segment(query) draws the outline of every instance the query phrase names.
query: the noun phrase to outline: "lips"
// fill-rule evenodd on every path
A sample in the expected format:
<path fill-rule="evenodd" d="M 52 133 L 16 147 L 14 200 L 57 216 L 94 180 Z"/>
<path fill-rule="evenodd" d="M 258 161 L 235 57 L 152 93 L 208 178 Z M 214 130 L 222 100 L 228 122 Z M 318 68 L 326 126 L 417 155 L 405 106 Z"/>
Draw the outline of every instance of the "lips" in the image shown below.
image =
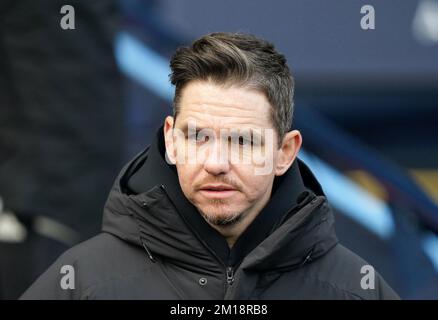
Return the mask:
<path fill-rule="evenodd" d="M 226 191 L 237 190 L 233 187 L 228 185 L 206 185 L 201 188 L 201 190 L 212 191 Z"/>
<path fill-rule="evenodd" d="M 200 191 L 205 197 L 210 198 L 226 198 L 231 196 L 237 192 L 237 191 L 234 187 L 227 185 L 204 185 L 200 190 Z"/>

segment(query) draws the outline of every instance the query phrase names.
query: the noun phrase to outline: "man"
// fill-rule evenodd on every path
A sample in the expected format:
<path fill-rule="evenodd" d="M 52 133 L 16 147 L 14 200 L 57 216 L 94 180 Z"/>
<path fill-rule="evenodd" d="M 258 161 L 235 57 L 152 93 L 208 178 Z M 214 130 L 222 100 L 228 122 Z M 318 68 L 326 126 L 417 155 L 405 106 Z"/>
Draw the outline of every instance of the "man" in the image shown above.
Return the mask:
<path fill-rule="evenodd" d="M 21 298 L 28 299 L 245 299 L 396 299 L 397 295 L 367 263 L 338 243 L 333 226 L 333 215 L 321 188 L 311 171 L 296 157 L 303 141 L 299 131 L 290 129 L 293 110 L 293 81 L 284 56 L 278 53 L 270 43 L 245 34 L 215 33 L 202 37 L 187 48 L 178 49 L 171 62 L 171 80 L 175 86 L 174 115 L 167 117 L 153 144 L 139 155 L 122 170 L 108 198 L 104 213 L 102 234 L 67 251 Z M 362 274 L 364 265 L 370 273 Z"/>

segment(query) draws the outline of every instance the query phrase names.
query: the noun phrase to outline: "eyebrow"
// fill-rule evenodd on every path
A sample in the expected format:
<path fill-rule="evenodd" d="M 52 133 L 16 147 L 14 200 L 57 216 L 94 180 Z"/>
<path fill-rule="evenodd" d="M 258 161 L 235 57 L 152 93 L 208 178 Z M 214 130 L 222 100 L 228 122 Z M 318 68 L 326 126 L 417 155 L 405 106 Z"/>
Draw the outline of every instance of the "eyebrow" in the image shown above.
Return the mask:
<path fill-rule="evenodd" d="M 183 123 L 185 124 L 181 127 L 183 128 L 177 128 L 177 129 L 182 131 L 186 136 L 188 132 L 188 123 Z M 198 132 L 204 129 L 206 129 L 201 127 L 196 126 L 196 132 Z"/>

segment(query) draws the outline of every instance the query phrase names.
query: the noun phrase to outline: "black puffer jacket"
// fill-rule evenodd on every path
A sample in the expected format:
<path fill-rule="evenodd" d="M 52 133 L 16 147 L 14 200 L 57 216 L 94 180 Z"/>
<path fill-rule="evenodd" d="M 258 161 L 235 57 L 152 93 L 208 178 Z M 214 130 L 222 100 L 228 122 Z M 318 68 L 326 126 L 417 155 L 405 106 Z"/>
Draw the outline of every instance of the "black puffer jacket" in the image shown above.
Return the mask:
<path fill-rule="evenodd" d="M 22 299 L 397 299 L 398 297 L 376 272 L 374 288 L 362 289 L 361 284 L 364 275 L 360 272 L 366 262 L 338 243 L 334 229 L 333 215 L 318 183 L 304 163 L 297 160 L 286 174 L 275 181 L 271 200 L 230 250 L 222 236 L 208 225 L 184 196 L 179 186 L 175 169 L 166 163 L 163 156 L 164 149 L 161 132 L 154 143 L 123 169 L 110 194 L 104 212 L 103 233 L 67 251 L 23 295 Z M 63 276 L 60 269 L 65 265 L 72 265 L 75 272 L 74 289 L 62 289 L 60 284 Z"/>

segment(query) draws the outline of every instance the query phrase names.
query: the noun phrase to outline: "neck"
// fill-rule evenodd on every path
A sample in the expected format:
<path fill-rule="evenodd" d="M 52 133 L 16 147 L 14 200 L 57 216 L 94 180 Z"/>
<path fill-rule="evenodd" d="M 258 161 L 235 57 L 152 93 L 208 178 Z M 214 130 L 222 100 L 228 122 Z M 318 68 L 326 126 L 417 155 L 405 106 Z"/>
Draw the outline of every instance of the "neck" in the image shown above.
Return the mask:
<path fill-rule="evenodd" d="M 218 231 L 225 239 L 230 249 L 233 247 L 239 237 L 245 230 L 250 224 L 253 220 L 253 219 L 247 223 L 241 222 L 237 223 L 236 225 L 230 226 L 221 226 L 210 224 L 210 225 Z"/>

